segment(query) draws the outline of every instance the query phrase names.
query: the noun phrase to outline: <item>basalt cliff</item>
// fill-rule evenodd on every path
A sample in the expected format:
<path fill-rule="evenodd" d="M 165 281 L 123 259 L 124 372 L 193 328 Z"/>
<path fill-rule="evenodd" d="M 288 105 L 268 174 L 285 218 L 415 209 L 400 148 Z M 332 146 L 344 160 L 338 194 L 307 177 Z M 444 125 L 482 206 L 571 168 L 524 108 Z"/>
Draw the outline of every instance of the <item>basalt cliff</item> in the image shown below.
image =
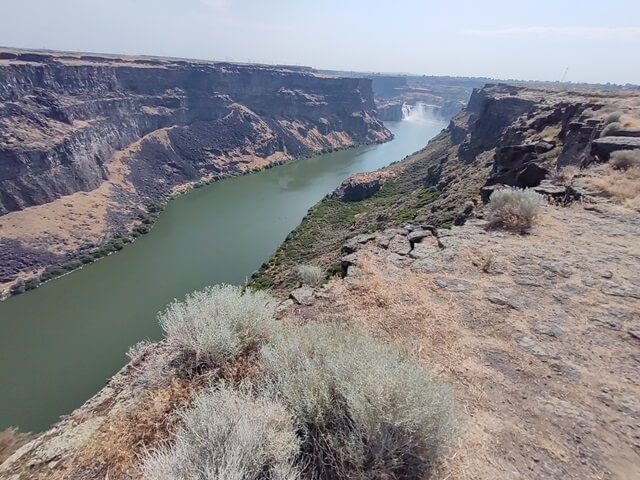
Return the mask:
<path fill-rule="evenodd" d="M 44 268 L 51 268 L 45 279 L 56 274 L 52 267 L 74 268 L 68 263 L 83 256 L 88 261 L 105 243 L 111 250 L 146 230 L 158 208 L 157 203 L 190 186 L 230 175 L 265 167 L 308 154 L 390 139 L 391 135 L 377 118 L 370 80 L 332 77 L 301 68 L 189 61 L 174 59 L 88 55 L 4 49 L 0 51 L 0 292 L 13 287 L 16 292 L 33 285 Z"/>

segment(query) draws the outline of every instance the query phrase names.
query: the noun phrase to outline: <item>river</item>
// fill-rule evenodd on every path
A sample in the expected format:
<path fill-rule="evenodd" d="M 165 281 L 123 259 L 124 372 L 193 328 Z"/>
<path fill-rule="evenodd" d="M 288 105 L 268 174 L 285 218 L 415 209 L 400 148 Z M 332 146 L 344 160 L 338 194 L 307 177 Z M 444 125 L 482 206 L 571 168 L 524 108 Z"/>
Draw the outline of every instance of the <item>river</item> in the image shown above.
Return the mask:
<path fill-rule="evenodd" d="M 159 340 L 161 333 L 155 315 L 172 300 L 211 284 L 222 283 L 241 284 L 273 253 L 289 232 L 297 226 L 308 209 L 353 173 L 376 170 L 421 148 L 445 126 L 438 122 L 387 122 L 396 139 L 384 144 L 367 146 L 306 158 L 254 174 L 227 179 L 185 194 L 169 203 L 152 231 L 121 251 L 27 293 L 0 302 L 0 430 L 14 425 L 24 431 L 38 432 L 50 426 L 61 415 L 69 413 L 98 391 L 125 362 L 128 347 L 143 339 Z"/>

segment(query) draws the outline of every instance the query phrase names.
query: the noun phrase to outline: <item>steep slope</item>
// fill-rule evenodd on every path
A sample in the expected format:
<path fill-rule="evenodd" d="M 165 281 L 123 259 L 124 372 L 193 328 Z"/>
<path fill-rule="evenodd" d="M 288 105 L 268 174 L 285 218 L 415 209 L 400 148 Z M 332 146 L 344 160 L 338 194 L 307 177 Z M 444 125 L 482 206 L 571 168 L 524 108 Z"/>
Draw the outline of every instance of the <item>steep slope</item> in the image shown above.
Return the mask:
<path fill-rule="evenodd" d="M 542 87 L 522 87 L 499 84 L 474 90 L 467 108 L 454 117 L 449 126 L 422 150 L 385 169 L 376 189 L 355 200 L 341 196 L 342 189 L 312 208 L 304 220 L 253 278 L 253 284 L 286 292 L 296 285 L 296 264 L 318 263 L 331 275 L 340 271 L 340 249 L 347 239 L 388 227 L 393 227 L 410 222 L 440 226 L 448 226 L 470 215 L 482 197 L 486 200 L 492 189 L 504 184 L 522 187 L 536 187 L 546 176 L 567 165 L 588 165 L 597 159 L 599 139 L 596 143 L 607 114 L 618 110 L 627 111 L 630 122 L 640 107 L 640 96 L 636 90 L 605 91 L 589 89 L 572 91 Z M 615 148 L 622 149 L 637 139 L 626 135 Z M 351 191 L 357 188 L 358 178 L 346 181 Z M 633 130 L 619 134 L 633 135 Z"/>
<path fill-rule="evenodd" d="M 168 59 L 31 52 L 0 49 L 0 217 L 0 290 L 27 272 L 38 272 L 45 266 L 62 264 L 78 252 L 89 253 L 98 245 L 117 236 L 126 240 L 137 224 L 155 212 L 156 203 L 194 183 L 267 166 L 311 153 L 365 143 L 385 141 L 392 136 L 377 118 L 369 79 L 336 78 L 307 71 L 264 66 L 198 62 Z"/>

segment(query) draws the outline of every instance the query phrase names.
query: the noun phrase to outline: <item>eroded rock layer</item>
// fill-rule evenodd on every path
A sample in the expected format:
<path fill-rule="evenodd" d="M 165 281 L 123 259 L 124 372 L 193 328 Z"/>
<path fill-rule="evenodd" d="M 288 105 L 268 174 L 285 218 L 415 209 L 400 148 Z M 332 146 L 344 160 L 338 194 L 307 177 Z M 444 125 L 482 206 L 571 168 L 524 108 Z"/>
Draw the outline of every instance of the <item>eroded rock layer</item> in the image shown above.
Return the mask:
<path fill-rule="evenodd" d="M 0 235 L 3 249 L 12 259 L 35 247 L 43 254 L 27 256 L 27 265 L 13 266 L 0 257 L 0 284 L 12 281 L 19 272 L 35 271 L 49 264 L 52 255 L 69 256 L 84 244 L 98 244 L 116 234 L 127 234 L 146 207 L 194 183 L 268 165 L 315 152 L 390 139 L 391 135 L 376 116 L 370 79 L 338 78 L 303 69 L 135 57 L 95 56 L 2 49 L 0 53 L 0 215 L 4 215 Z"/>

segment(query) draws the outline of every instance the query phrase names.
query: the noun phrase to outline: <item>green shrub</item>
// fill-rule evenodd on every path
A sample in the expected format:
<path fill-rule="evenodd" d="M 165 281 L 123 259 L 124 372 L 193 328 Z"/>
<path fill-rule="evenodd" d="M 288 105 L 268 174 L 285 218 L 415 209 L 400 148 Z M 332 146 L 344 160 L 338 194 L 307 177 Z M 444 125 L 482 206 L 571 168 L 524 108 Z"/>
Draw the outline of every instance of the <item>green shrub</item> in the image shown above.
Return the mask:
<path fill-rule="evenodd" d="M 615 122 L 619 122 L 622 115 L 622 111 L 617 111 L 610 113 L 605 119 L 604 123 L 607 125 Z"/>
<path fill-rule="evenodd" d="M 511 230 L 523 232 L 530 228 L 544 201 L 543 197 L 535 191 L 528 189 L 523 190 L 516 188 L 505 188 L 493 192 L 487 207 L 487 218 L 490 226 L 494 227 L 499 226 Z"/>
<path fill-rule="evenodd" d="M 607 124 L 602 131 L 600 136 L 603 137 L 609 136 L 611 134 L 622 129 L 622 125 L 618 122 L 614 122 Z"/>
<path fill-rule="evenodd" d="M 293 416 L 296 428 L 304 436 L 299 464 L 305 466 L 307 477 L 320 479 L 357 478 L 420 479 L 427 475 L 435 460 L 448 445 L 455 430 L 453 399 L 450 389 L 391 347 L 382 344 L 365 335 L 334 325 L 311 324 L 295 329 L 282 329 L 261 349 L 261 361 L 265 376 L 265 395 L 281 401 Z"/>
<path fill-rule="evenodd" d="M 613 168 L 624 171 L 628 170 L 632 168 L 640 168 L 640 150 L 623 150 L 611 153 L 610 163 Z"/>
<path fill-rule="evenodd" d="M 174 301 L 165 311 L 159 314 L 159 320 L 169 347 L 183 353 L 197 363 L 206 365 L 210 367 L 219 366 L 250 348 L 258 345 L 267 338 L 272 326 L 275 303 L 268 294 L 261 292 L 243 292 L 240 287 L 225 285 L 217 285 L 187 295 L 183 302 Z"/>
<path fill-rule="evenodd" d="M 237 392 L 223 387 L 206 390 L 197 396 L 192 407 L 181 412 L 182 425 L 175 435 L 174 441 L 146 454 L 142 463 L 142 479 L 150 480 L 297 480 L 300 474 L 292 462 L 299 448 L 299 441 L 293 429 L 291 418 L 282 406 L 271 400 L 255 397 L 245 392 Z"/>
<path fill-rule="evenodd" d="M 297 267 L 298 273 L 304 284 L 314 287 L 318 286 L 323 283 L 324 279 L 324 275 L 322 270 L 320 267 L 312 265 L 301 265 Z"/>

